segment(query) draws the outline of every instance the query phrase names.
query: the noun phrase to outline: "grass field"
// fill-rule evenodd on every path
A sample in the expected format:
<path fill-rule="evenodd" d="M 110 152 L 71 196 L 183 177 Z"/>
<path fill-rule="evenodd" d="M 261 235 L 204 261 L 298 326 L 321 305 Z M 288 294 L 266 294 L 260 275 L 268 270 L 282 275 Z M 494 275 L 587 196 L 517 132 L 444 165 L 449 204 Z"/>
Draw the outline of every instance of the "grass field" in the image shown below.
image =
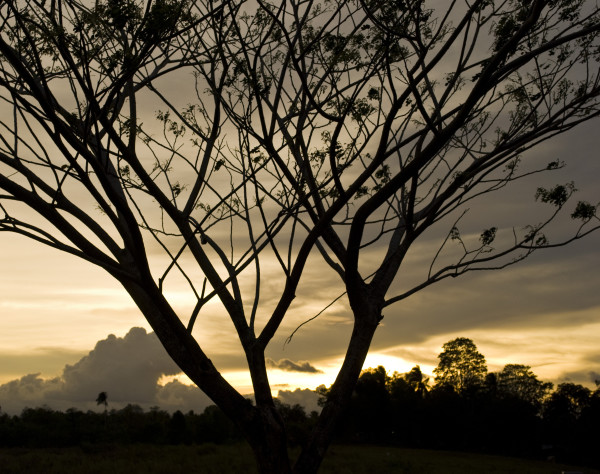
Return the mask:
<path fill-rule="evenodd" d="M 133 474 L 137 473 L 158 474 L 196 473 L 207 474 L 256 473 L 251 452 L 246 445 L 219 446 L 207 444 L 195 446 L 160 446 L 150 445 L 114 446 L 85 446 L 78 448 L 52 449 L 0 449 L 0 473 L 5 474 L 19 473 L 38 474 Z M 380 473 L 453 474 L 513 473 L 518 474 L 560 474 L 564 471 L 574 471 L 586 474 L 600 474 L 598 470 L 568 466 L 544 462 L 501 457 L 449 452 L 380 447 L 354 446 L 332 446 L 320 472 L 324 474 L 376 474 Z"/>

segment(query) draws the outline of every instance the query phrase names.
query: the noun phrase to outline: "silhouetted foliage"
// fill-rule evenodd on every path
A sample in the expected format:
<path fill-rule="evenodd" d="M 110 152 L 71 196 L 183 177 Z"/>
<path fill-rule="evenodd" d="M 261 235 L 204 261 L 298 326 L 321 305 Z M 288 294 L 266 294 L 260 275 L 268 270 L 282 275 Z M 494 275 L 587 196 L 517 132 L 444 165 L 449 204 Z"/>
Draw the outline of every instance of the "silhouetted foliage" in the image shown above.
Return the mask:
<path fill-rule="evenodd" d="M 482 354 L 478 352 L 476 346 L 471 339 L 460 337 L 443 344 L 443 352 L 439 354 L 439 364 L 434 370 L 436 384 L 441 385 L 447 385 L 459 393 L 476 390 L 482 386 L 487 372 L 487 368 L 485 358 Z"/>
<path fill-rule="evenodd" d="M 107 408 L 108 404 L 108 397 L 107 392 L 100 392 L 96 400 L 97 405 L 104 405 L 105 409 Z"/>
<path fill-rule="evenodd" d="M 170 444 L 190 444 L 192 440 L 190 429 L 189 429 L 185 415 L 179 410 L 178 410 L 173 413 L 168 426 L 168 439 Z"/>
<path fill-rule="evenodd" d="M 552 388 L 553 384 L 539 381 L 536 376 L 531 370 L 530 366 L 519 364 L 507 364 L 496 376 L 498 394 L 503 397 L 523 400 L 538 408 L 540 407 L 546 395 Z"/>
<path fill-rule="evenodd" d="M 91 411 L 85 412 L 72 408 L 63 413 L 46 407 L 24 409 L 20 416 L 9 416 L 5 414 L 0 416 L 0 446 L 37 448 L 42 447 L 86 446 L 90 444 L 122 444 L 139 443 L 162 444 L 225 443 L 239 441 L 241 437 L 237 427 L 214 406 L 207 407 L 201 415 L 191 411 L 184 415 L 180 410 L 172 414 L 154 407 L 147 412 L 137 405 L 128 405 L 120 410 L 110 410 L 106 416 L 107 420 L 105 424 L 105 415 Z"/>
<path fill-rule="evenodd" d="M 353 395 L 343 423 L 337 431 L 337 442 L 376 443 L 388 443 L 409 447 L 472 451 L 524 457 L 545 458 L 551 455 L 559 460 L 598 466 L 599 462 L 595 457 L 599 439 L 597 429 L 600 424 L 600 387 L 593 392 L 583 386 L 571 383 L 560 384 L 552 394 L 553 384 L 539 380 L 528 365 L 508 364 L 500 371 L 486 374 L 485 359 L 470 339 L 459 338 L 444 345 L 444 357 L 448 356 L 448 347 L 463 357 L 452 359 L 456 366 L 471 354 L 475 354 L 478 364 L 467 361 L 462 367 L 478 367 L 474 383 L 457 390 L 456 385 L 443 378 L 431 388 L 418 365 L 405 374 L 388 375 L 383 367 L 363 371 Z M 320 387 L 318 391 L 323 399 L 328 396 L 328 388 Z M 457 345 L 462 347 L 455 351 Z"/>
<path fill-rule="evenodd" d="M 361 373 L 342 422 L 336 432 L 336 442 L 395 445 L 404 447 L 468 451 L 534 458 L 545 458 L 552 454 L 558 461 L 600 466 L 596 453 L 599 440 L 598 431 L 600 424 L 600 385 L 593 391 L 575 383 L 560 383 L 553 392 L 551 383 L 540 381 L 528 365 L 508 364 L 501 371 L 489 373 L 479 381 L 476 390 L 456 390 L 452 384 L 440 383 L 431 386 L 428 378 L 417 365 L 408 372 L 388 374 L 384 367 L 368 368 Z M 72 408 L 63 413 L 46 407 L 24 409 L 19 417 L 0 414 L 0 447 L 47 447 L 80 446 L 84 449 L 95 449 L 92 445 L 137 443 L 168 444 L 234 443 L 243 439 L 239 429 L 217 406 L 209 406 L 201 413 L 175 411 L 172 415 L 156 406 L 147 411 L 136 405 L 129 405 L 119 410 L 113 409 L 105 413 L 85 412 Z M 307 443 L 318 416 L 316 412 L 307 414 L 302 406 L 285 404 L 275 401 L 286 425 L 288 445 L 302 447 Z M 318 390 L 324 402 L 331 389 L 321 385 Z M 475 347 L 471 340 L 469 347 Z"/>

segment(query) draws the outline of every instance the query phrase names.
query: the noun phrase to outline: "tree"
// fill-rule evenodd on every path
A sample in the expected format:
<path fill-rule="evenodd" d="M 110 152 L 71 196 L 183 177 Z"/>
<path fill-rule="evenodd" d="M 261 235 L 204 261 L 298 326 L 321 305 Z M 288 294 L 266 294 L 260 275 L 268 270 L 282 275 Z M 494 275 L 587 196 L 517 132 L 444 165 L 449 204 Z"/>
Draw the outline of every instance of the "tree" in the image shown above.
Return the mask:
<path fill-rule="evenodd" d="M 402 377 L 414 391 L 416 393 L 422 398 L 428 391 L 429 377 L 425 376 L 422 372 L 419 365 L 415 365 L 408 373 L 402 375 Z"/>
<path fill-rule="evenodd" d="M 584 410 L 589 406 L 592 394 L 591 390 L 578 384 L 566 382 L 558 385 L 556 389 L 545 402 L 544 411 L 544 417 L 551 420 L 556 419 L 562 422 L 573 422 L 579 418 Z"/>
<path fill-rule="evenodd" d="M 108 410 L 107 412 L 108 404 L 108 397 L 107 392 L 102 391 L 98 395 L 96 401 L 97 405 L 104 405 L 104 422 L 105 428 L 106 430 L 108 419 Z"/>
<path fill-rule="evenodd" d="M 538 451 L 541 444 L 550 442 L 543 439 L 544 433 L 541 417 L 542 405 L 553 384 L 540 381 L 532 371 L 530 366 L 519 364 L 507 364 L 501 371 L 488 373 L 485 380 L 484 389 L 481 394 L 481 402 L 482 420 L 488 435 L 483 444 L 502 446 L 502 453 L 509 455 L 533 455 Z"/>
<path fill-rule="evenodd" d="M 412 399 L 423 399 L 429 391 L 429 378 L 422 373 L 419 365 L 415 365 L 409 372 L 401 374 L 395 372 L 389 379 L 387 383 L 391 397 L 400 399 L 404 397 L 408 396 Z"/>
<path fill-rule="evenodd" d="M 546 441 L 556 446 L 560 459 L 584 459 L 588 462 L 597 462 L 585 450 L 590 446 L 590 442 L 597 446 L 597 424 L 590 432 L 589 421 L 589 410 L 593 399 L 591 390 L 578 384 L 568 382 L 558 384 L 557 388 L 544 402 L 543 410 L 544 434 Z"/>
<path fill-rule="evenodd" d="M 442 346 L 444 350 L 438 355 L 439 361 L 438 365 L 434 370 L 436 385 L 452 387 L 458 393 L 463 393 L 482 386 L 485 380 L 487 369 L 485 358 L 482 354 L 478 352 L 477 348 L 473 341 L 468 338 L 460 337 L 446 343 Z"/>
<path fill-rule="evenodd" d="M 108 399 L 107 392 L 100 392 L 96 400 L 97 405 L 104 405 L 104 408 L 105 414 L 107 409 L 108 403 Z"/>
<path fill-rule="evenodd" d="M 423 447 L 428 437 L 428 433 L 435 430 L 435 423 L 430 404 L 428 406 L 429 378 L 422 373 L 420 366 L 416 365 L 409 372 L 401 374 L 395 372 L 388 383 L 391 405 L 390 414 L 386 415 L 391 419 L 391 439 L 395 443 L 413 447 Z"/>
<path fill-rule="evenodd" d="M 572 234 L 552 238 L 550 224 L 564 215 L 576 187 L 571 183 L 538 188 L 534 197 L 549 209 L 540 222 L 517 222 L 512 226 L 471 221 L 466 209 L 521 178 L 562 169 L 560 159 L 540 166 L 528 151 L 538 144 L 597 116 L 600 79 L 598 72 L 599 8 L 590 0 L 561 0 L 452 2 L 442 9 L 421 0 L 325 0 L 321 1 L 105 0 L 6 0 L 0 7 L 0 121 L 0 230 L 18 234 L 96 264 L 113 276 L 133 299 L 174 361 L 239 427 L 253 448 L 261 472 L 290 473 L 284 422 L 271 395 L 265 353 L 302 288 L 306 265 L 326 265 L 339 280 L 339 294 L 331 303 L 346 300 L 354 319 L 346 356 L 310 438 L 294 467 L 295 472 L 316 472 L 355 385 L 384 309 L 439 281 L 472 271 L 501 268 L 522 260 L 538 249 L 560 246 L 598 229 L 597 205 L 581 201 L 571 207 Z M 216 301 L 230 319 L 249 367 L 256 403 L 251 404 L 222 377 L 197 338 L 200 315 L 209 319 Z M 407 254 L 426 232 L 441 234 L 421 281 L 399 279 Z M 187 313 L 177 308 L 166 289 L 177 278 L 187 282 L 195 303 Z M 171 79 L 187 77 L 186 104 L 168 86 Z M 282 282 L 278 297 L 265 299 L 264 280 Z M 153 121 L 139 104 L 151 104 L 160 110 Z"/>
<path fill-rule="evenodd" d="M 350 441 L 356 441 L 369 443 L 387 441 L 390 437 L 392 419 L 391 415 L 390 396 L 388 389 L 389 377 L 383 365 L 376 368 L 370 368 L 362 371 L 355 388 L 341 427 L 342 439 Z"/>
<path fill-rule="evenodd" d="M 498 390 L 501 396 L 507 396 L 516 398 L 527 402 L 538 409 L 540 408 L 545 397 L 553 387 L 552 383 L 540 381 L 532 371 L 530 366 L 519 364 L 507 364 L 497 375 L 496 381 Z"/>

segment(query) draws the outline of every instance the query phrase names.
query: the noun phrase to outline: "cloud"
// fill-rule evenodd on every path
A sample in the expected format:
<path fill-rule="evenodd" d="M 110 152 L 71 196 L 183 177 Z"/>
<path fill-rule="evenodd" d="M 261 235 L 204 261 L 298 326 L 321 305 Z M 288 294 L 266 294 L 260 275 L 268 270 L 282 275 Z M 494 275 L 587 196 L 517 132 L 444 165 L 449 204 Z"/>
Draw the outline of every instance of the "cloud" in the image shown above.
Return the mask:
<path fill-rule="evenodd" d="M 190 410 L 201 411 L 212 402 L 196 387 L 187 386 L 175 380 L 162 386 L 157 383 L 163 375 L 175 375 L 181 372 L 167 354 L 154 333 L 148 333 L 142 328 L 133 328 L 122 338 L 111 334 L 105 339 L 97 342 L 95 348 L 73 365 L 66 365 L 60 376 L 50 379 L 43 379 L 39 373 L 30 374 L 0 386 L 0 405 L 3 411 L 10 413 L 18 413 L 26 406 L 32 407 L 46 405 L 53 409 L 64 410 L 71 407 L 83 409 L 94 409 L 96 405 L 95 400 L 100 391 L 108 392 L 109 408 L 119 408 L 128 404 L 137 404 L 145 408 L 156 405 L 168 410 Z"/>
<path fill-rule="evenodd" d="M 33 373 L 0 385 L 0 405 L 2 412 L 18 414 L 26 407 L 46 406 L 50 408 L 63 411 L 73 407 L 83 410 L 97 410 L 96 398 L 100 392 L 108 392 L 108 409 L 119 409 L 128 404 L 136 404 L 145 409 L 156 406 L 171 412 L 176 410 L 201 412 L 213 402 L 197 387 L 184 384 L 175 378 L 163 385 L 158 384 L 163 375 L 172 378 L 181 372 L 167 354 L 154 333 L 147 333 L 145 329 L 134 326 L 123 338 L 112 334 L 96 343 L 94 349 L 74 363 L 65 365 L 60 376 L 44 379 L 40 373 Z M 279 398 L 283 403 L 302 405 L 309 411 L 318 409 L 316 393 L 308 389 L 285 390 L 279 391 Z M 308 362 L 283 359 L 278 362 L 268 359 L 268 365 L 281 370 L 310 373 L 322 373 Z"/>
<path fill-rule="evenodd" d="M 558 380 L 558 383 L 568 382 L 573 383 L 580 384 L 592 388 L 595 384 L 597 387 L 597 382 L 600 382 L 600 373 L 593 370 L 581 370 L 579 371 L 573 371 L 562 373 Z"/>
<path fill-rule="evenodd" d="M 39 374 L 29 374 L 17 380 L 14 380 L 0 386 L 0 405 L 3 412 L 13 414 L 18 413 L 25 407 L 31 407 L 45 405 L 49 405 L 47 395 L 48 392 L 55 392 L 61 388 L 63 384 L 59 377 L 47 380 L 42 379 Z"/>
<path fill-rule="evenodd" d="M 159 386 L 155 398 L 157 406 L 168 411 L 173 411 L 177 410 L 186 411 L 193 410 L 200 413 L 205 407 L 214 404 L 198 387 L 184 384 L 176 379 L 162 386 Z"/>
<path fill-rule="evenodd" d="M 279 390 L 278 392 L 277 399 L 281 402 L 288 405 L 293 406 L 297 404 L 303 406 L 308 414 L 313 411 L 320 411 L 321 409 L 318 405 L 319 396 L 314 390 L 306 389 L 299 389 L 299 388 L 292 391 L 288 390 Z"/>
<path fill-rule="evenodd" d="M 62 376 L 65 386 L 63 393 L 72 401 L 82 401 L 89 400 L 90 394 L 102 391 L 107 391 L 113 401 L 120 401 L 137 400 L 143 403 L 152 401 L 156 393 L 158 380 L 163 375 L 175 375 L 181 371 L 170 359 L 154 334 L 147 334 L 143 328 L 133 328 L 121 339 L 111 334 L 104 340 L 99 341 L 91 352 L 73 365 L 65 366 Z"/>
<path fill-rule="evenodd" d="M 318 369 L 313 366 L 307 361 L 299 361 L 296 363 L 289 359 L 282 359 L 277 362 L 272 359 L 268 358 L 266 360 L 267 367 L 281 370 L 286 371 L 294 372 L 315 373 L 324 373 Z"/>

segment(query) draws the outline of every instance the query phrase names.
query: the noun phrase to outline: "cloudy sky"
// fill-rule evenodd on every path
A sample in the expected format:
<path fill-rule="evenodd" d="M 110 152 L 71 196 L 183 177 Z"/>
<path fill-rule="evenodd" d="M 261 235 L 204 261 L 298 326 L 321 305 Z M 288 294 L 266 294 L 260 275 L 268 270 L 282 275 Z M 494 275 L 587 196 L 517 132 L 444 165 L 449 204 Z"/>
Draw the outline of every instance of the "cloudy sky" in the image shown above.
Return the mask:
<path fill-rule="evenodd" d="M 157 405 L 170 409 L 181 407 L 200 410 L 209 400 L 190 387 L 168 358 L 133 303 L 111 278 L 91 265 L 6 232 L 1 238 L 0 269 L 0 407 L 17 412 L 24 406 L 41 404 L 63 409 L 70 406 L 93 407 L 98 391 L 107 391 L 114 407 L 131 402 L 147 407 Z M 596 234 L 569 246 L 540 252 L 524 262 L 500 271 L 474 273 L 439 283 L 387 309 L 365 367 L 382 364 L 390 371 L 406 372 L 417 363 L 430 374 L 443 343 L 459 336 L 471 337 L 487 359 L 489 370 L 497 370 L 507 363 L 527 363 L 542 379 L 555 382 L 572 381 L 592 386 L 595 378 L 600 378 L 600 271 L 600 235 Z M 282 399 L 314 406 L 314 400 L 300 390 L 332 383 L 340 364 L 350 327 L 349 312 L 344 303 L 337 304 L 296 333 L 289 344 L 284 343 L 298 323 L 317 313 L 332 296 L 334 277 L 317 265 L 308 266 L 296 318 L 282 329 L 270 347 L 268 355 L 274 393 L 282 390 Z M 580 190 L 577 197 L 597 203 L 600 178 L 598 123 L 591 123 L 555 141 L 547 148 L 552 156 L 570 159 L 561 181 L 573 179 Z M 207 329 L 209 334 L 208 354 L 242 393 L 252 393 L 243 358 L 235 344 L 232 329 L 226 320 Z M 536 181 L 520 193 L 515 193 L 485 210 L 496 219 L 530 208 Z M 417 250 L 405 272 L 422 272 L 427 258 Z"/>
<path fill-rule="evenodd" d="M 169 359 L 132 301 L 111 277 L 92 265 L 9 233 L 0 233 L 0 405 L 4 411 L 18 412 L 23 406 L 46 405 L 62 409 L 74 406 L 93 409 L 98 391 L 108 391 L 110 404 L 116 407 L 129 402 L 148 407 L 202 409 L 209 401 L 188 383 Z M 600 232 L 568 246 L 536 253 L 526 261 L 498 272 L 468 274 L 459 279 L 448 279 L 386 309 L 365 367 L 383 365 L 390 371 L 405 372 L 418 363 L 427 374 L 435 367 L 442 344 L 458 336 L 472 338 L 486 358 L 490 370 L 500 370 L 505 363 L 527 363 L 541 379 L 557 383 L 568 380 L 591 386 L 600 375 Z M 273 389 L 286 402 L 302 401 L 312 408 L 315 401 L 303 390 L 334 382 L 351 328 L 351 315 L 344 298 L 328 308 L 326 312 L 302 328 L 286 343 L 297 325 L 317 314 L 340 293 L 340 285 L 332 271 L 325 270 L 315 257 L 308 266 L 290 316 L 271 345 L 267 354 Z M 545 208 L 534 203 L 535 188 L 573 180 L 579 191 L 575 197 L 595 203 L 600 202 L 600 121 L 594 121 L 544 144 L 530 152 L 532 161 L 566 160 L 568 167 L 550 176 L 535 176 L 477 205 L 472 211 L 485 229 L 493 225 L 504 231 L 538 221 Z M 214 318 L 197 328 L 195 334 L 205 344 L 209 356 L 235 386 L 244 394 L 252 392 L 244 361 L 231 324 L 226 317 Z M 412 281 L 426 274 L 438 235 L 425 235 L 411 253 L 400 279 Z M 185 307 L 184 287 L 170 286 L 170 298 Z M 278 288 L 278 281 L 264 291 L 267 304 Z M 218 316 L 220 309 L 208 308 Z"/>

